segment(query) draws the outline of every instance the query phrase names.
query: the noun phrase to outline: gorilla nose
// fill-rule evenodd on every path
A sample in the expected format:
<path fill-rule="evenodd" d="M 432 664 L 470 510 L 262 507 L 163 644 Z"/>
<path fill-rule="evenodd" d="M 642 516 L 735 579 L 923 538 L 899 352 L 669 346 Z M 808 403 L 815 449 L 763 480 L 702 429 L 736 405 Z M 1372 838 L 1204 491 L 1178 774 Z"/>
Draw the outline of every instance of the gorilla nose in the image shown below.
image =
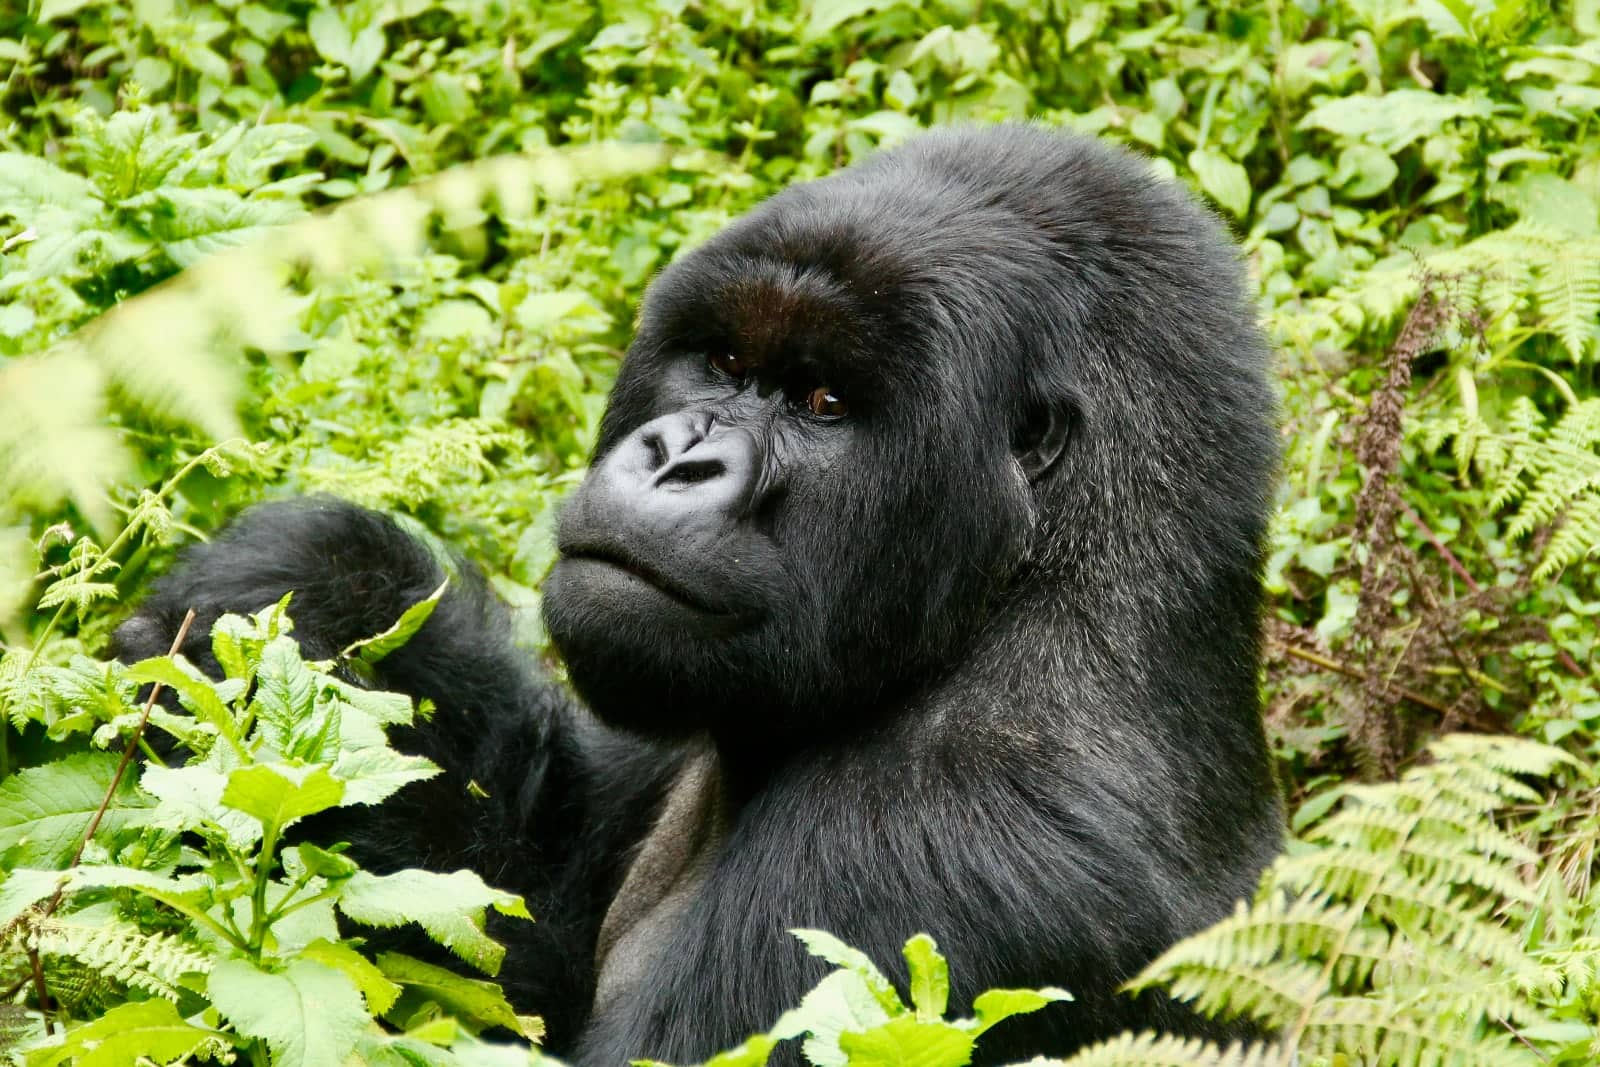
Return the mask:
<path fill-rule="evenodd" d="M 640 428 L 618 451 L 631 454 L 617 457 L 622 461 L 618 489 L 641 498 L 640 504 L 653 509 L 706 511 L 725 515 L 741 511 L 754 484 L 758 465 L 754 438 L 736 428 L 719 424 L 710 414 L 685 412 L 661 417 Z"/>

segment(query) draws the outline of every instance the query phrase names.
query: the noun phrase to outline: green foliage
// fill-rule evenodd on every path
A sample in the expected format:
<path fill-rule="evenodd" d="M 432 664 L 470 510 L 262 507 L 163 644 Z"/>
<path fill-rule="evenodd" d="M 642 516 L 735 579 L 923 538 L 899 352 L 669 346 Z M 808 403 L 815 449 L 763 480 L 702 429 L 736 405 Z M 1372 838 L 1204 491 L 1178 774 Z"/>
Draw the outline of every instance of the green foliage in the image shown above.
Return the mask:
<path fill-rule="evenodd" d="M 537 610 L 556 503 L 580 475 L 641 290 L 653 272 L 758 200 L 939 123 L 1028 117 L 1125 142 L 1212 201 L 1239 236 L 1283 367 L 1284 480 L 1270 547 L 1266 698 L 1299 841 L 1246 911 L 1168 957 L 1161 974 L 1203 1002 L 1290 1027 L 1281 1042 L 1228 1051 L 1132 1034 L 1078 1056 L 1080 1063 L 1284 1063 L 1284 1056 L 1512 1063 L 1533 1047 L 1555 1064 L 1593 1061 L 1600 952 L 1592 896 L 1600 742 L 1600 103 L 1600 7 L 1592 0 L 1100 0 L 804 0 L 757 6 L 725 0 L 397 0 L 340 4 L 282 0 L 40 0 L 0 7 L 0 779 L 1 1043 L 41 1039 L 31 957 L 67 1031 L 29 1054 L 36 1063 L 196 1062 L 231 1054 L 289 1063 L 349 1055 L 373 1063 L 512 1062 L 526 1055 L 476 1037 L 525 1030 L 493 985 L 338 939 L 330 915 L 418 924 L 475 963 L 495 962 L 479 913 L 512 903 L 486 887 L 446 878 L 442 913 L 352 869 L 330 841 L 285 843 L 309 809 L 374 802 L 427 771 L 383 744 L 380 730 L 411 713 L 398 701 L 335 686 L 256 619 L 212 635 L 232 681 L 211 683 L 177 660 L 111 669 L 94 663 L 121 608 L 184 542 L 208 536 L 249 500 L 319 489 L 392 510 L 482 562 L 530 650 L 544 643 Z M 974 1031 L 944 1021 L 942 963 L 917 941 L 913 989 L 891 991 L 861 958 L 812 938 L 839 970 L 800 1010 L 821 1012 L 809 1046 L 825 1062 L 960 1063 Z M 1550 767 L 1450 742 L 1427 768 L 1370 791 L 1349 780 L 1416 762 L 1433 736 L 1461 727 L 1540 738 L 1581 759 L 1531 811 L 1513 779 Z M 186 739 L 198 761 L 115 775 L 142 679 L 178 693 L 184 714 L 151 708 L 148 728 Z M 426 618 L 421 604 L 389 632 L 344 652 L 359 675 Z M 107 791 L 112 799 L 51 913 L 47 904 Z M 763 1063 L 770 1033 L 718 1062 Z M 300 1011 L 321 1011 L 318 1046 L 290 1023 Z"/>
<path fill-rule="evenodd" d="M 1574 1043 L 1550 1022 L 1574 990 L 1553 972 L 1553 960 L 1527 929 L 1550 918 L 1539 885 L 1526 877 L 1539 855 L 1496 821 L 1509 807 L 1540 801 L 1523 779 L 1548 775 L 1572 759 L 1557 749 L 1510 738 L 1451 735 L 1431 747 L 1436 762 L 1411 770 L 1397 783 L 1341 788 L 1339 808 L 1271 867 L 1253 904 L 1240 904 L 1234 916 L 1168 950 L 1135 981 L 1134 988 L 1163 985 L 1211 1015 L 1248 1017 L 1275 1037 L 1252 1049 L 1190 1051 L 1215 1064 L 1335 1062 L 1398 1065 L 1542 1063 L 1595 1047 L 1592 1029 Z M 1110 1063 L 1168 1063 L 1157 1050 L 1129 1050 Z"/>
<path fill-rule="evenodd" d="M 910 1005 L 904 1002 L 892 983 L 867 956 L 819 930 L 796 930 L 810 952 L 838 968 L 811 990 L 798 1007 L 785 1013 L 768 1032 L 710 1060 L 702 1067 L 763 1067 L 779 1040 L 800 1039 L 807 1061 L 820 1067 L 959 1067 L 969 1062 L 981 1034 L 1004 1020 L 1072 997 L 1060 989 L 987 991 L 973 1000 L 973 1017 L 948 1021 L 944 1017 L 949 996 L 949 968 L 930 936 L 918 935 L 905 944 L 904 956 L 909 972 Z M 645 1067 L 665 1067 L 648 1062 Z"/>
<path fill-rule="evenodd" d="M 30 1064 L 168 1062 L 243 1055 L 293 1067 L 405 1059 L 406 1033 L 425 1027 L 432 1064 L 498 1062 L 499 1053 L 471 1036 L 488 1027 L 527 1032 L 495 988 L 390 952 L 372 961 L 355 940 L 341 940 L 335 914 L 370 928 L 413 923 L 479 970 L 493 975 L 504 951 L 483 932 L 487 909 L 528 920 L 520 898 L 487 887 L 475 874 L 406 870 L 374 876 L 340 853 L 291 836 L 301 819 L 339 807 L 380 803 L 405 785 L 438 773 L 430 762 L 389 748 L 383 728 L 413 721 L 409 699 L 354 687 L 331 674 L 331 664 L 302 661 L 284 600 L 252 617 L 223 616 L 213 628 L 212 649 L 226 677 L 210 681 L 179 655 L 158 657 L 129 666 L 78 658 L 17 698 L 13 714 L 47 726 L 57 738 L 88 734 L 101 743 L 139 744 L 146 721 L 192 753 L 183 765 L 167 765 L 147 749 L 150 762 L 137 772 L 113 754 L 90 751 L 19 772 L 1 786 L 7 873 L 0 886 L 0 956 L 40 961 L 57 1020 L 85 1019 L 62 1034 L 35 1030 L 15 1050 Z M 154 681 L 175 693 L 186 715 L 133 704 L 139 685 Z M 391 645 L 427 616 L 416 609 L 362 650 Z M 75 701 L 84 693 L 98 694 L 93 712 L 79 711 Z M 378 1018 L 388 1018 L 399 1033 L 378 1028 Z"/>

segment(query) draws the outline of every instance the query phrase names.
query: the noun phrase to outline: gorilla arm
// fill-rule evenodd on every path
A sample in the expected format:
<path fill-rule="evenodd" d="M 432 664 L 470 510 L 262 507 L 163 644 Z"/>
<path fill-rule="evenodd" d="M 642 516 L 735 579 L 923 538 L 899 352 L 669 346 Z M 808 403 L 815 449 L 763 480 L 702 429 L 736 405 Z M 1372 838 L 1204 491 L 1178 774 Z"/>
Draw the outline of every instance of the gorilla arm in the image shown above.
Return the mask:
<path fill-rule="evenodd" d="M 537 922 L 491 918 L 491 933 L 508 943 L 502 974 L 514 1004 L 544 1014 L 553 1044 L 563 1043 L 583 1024 L 593 995 L 593 947 L 601 917 L 682 756 L 671 747 L 626 737 L 596 722 L 561 688 L 532 672 L 527 655 L 510 646 L 506 621 L 478 575 L 463 565 L 430 619 L 407 644 L 377 664 L 375 686 L 430 700 L 436 709 L 430 719 L 391 733 L 396 746 L 438 762 L 445 773 L 411 785 L 379 807 L 341 810 L 302 829 L 324 841 L 348 840 L 361 863 L 379 873 L 413 865 L 434 870 L 473 869 L 492 885 L 523 894 Z M 124 662 L 166 653 L 183 615 L 192 607 L 198 614 L 182 652 L 203 669 L 221 674 L 210 652 L 209 628 L 221 613 L 258 611 L 290 592 L 294 634 L 308 658 L 330 658 L 352 642 L 382 631 L 439 585 L 446 571 L 430 550 L 385 516 L 326 498 L 259 506 L 246 513 L 214 542 L 192 548 L 116 634 L 113 650 Z M 437 953 L 419 937 L 400 946 L 426 956 Z"/>

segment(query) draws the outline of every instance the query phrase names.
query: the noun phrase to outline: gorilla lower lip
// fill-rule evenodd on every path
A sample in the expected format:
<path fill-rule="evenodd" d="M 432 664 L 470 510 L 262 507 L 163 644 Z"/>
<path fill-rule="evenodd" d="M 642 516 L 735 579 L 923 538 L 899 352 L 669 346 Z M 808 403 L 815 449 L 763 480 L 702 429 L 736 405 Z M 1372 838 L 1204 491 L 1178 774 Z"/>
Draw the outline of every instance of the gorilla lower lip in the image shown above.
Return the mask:
<path fill-rule="evenodd" d="M 657 570 L 630 558 L 607 552 L 588 549 L 564 554 L 566 559 L 603 565 L 622 571 L 643 582 L 669 598 L 685 607 L 702 614 L 718 615 L 727 613 L 709 605 L 663 577 Z"/>

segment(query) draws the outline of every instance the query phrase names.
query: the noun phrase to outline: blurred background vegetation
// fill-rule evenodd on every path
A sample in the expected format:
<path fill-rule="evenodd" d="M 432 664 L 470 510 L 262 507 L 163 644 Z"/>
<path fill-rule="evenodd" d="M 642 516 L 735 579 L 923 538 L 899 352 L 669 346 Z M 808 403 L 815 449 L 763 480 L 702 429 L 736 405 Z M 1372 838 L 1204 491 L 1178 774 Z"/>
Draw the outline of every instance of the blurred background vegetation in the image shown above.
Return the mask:
<path fill-rule="evenodd" d="M 551 508 L 579 476 L 642 288 L 664 263 L 783 185 L 824 174 L 936 123 L 1032 119 L 1122 141 L 1208 198 L 1240 238 L 1281 367 L 1283 479 L 1271 546 L 1264 692 L 1285 791 L 1298 828 L 1329 813 L 1355 781 L 1392 778 L 1446 731 L 1521 734 L 1567 751 L 1556 794 L 1516 816 L 1525 881 L 1563 894 L 1564 948 L 1591 936 L 1588 892 L 1600 827 L 1600 687 L 1600 0 L 967 0 L 821 0 L 758 6 L 730 0 L 364 0 L 343 4 L 285 0 L 13 0 L 0 9 L 0 719 L 0 776 L 61 751 L 28 692 L 31 668 L 98 651 L 126 605 L 177 549 L 262 497 L 322 490 L 411 516 L 478 559 L 516 612 L 520 641 L 539 650 L 538 585 L 552 559 Z M 1555 1016 L 1592 1019 L 1590 993 L 1561 986 Z"/>

